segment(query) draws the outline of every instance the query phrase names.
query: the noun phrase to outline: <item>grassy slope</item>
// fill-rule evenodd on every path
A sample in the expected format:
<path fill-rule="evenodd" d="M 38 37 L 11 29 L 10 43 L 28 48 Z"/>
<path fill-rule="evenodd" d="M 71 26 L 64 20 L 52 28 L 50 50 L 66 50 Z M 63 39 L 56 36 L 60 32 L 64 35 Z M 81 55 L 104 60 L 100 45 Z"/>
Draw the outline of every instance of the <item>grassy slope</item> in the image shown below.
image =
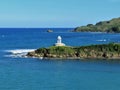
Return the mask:
<path fill-rule="evenodd" d="M 93 24 L 89 24 L 86 26 L 84 26 L 78 27 L 73 30 L 76 32 L 88 32 L 86 31 L 95 32 L 109 32 L 120 33 L 120 18 L 115 18 L 109 21 L 103 21 L 99 22 L 94 25 Z"/>

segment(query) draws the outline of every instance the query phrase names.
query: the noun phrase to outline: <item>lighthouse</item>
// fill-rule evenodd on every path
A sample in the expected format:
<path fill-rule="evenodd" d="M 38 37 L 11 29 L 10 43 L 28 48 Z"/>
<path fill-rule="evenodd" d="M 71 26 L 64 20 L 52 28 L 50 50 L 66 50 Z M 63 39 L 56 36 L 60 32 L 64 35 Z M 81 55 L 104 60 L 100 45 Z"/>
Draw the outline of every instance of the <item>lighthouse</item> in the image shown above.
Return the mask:
<path fill-rule="evenodd" d="M 55 46 L 65 46 L 64 42 L 63 44 L 62 42 L 62 38 L 63 37 L 59 36 L 57 38 L 57 43 L 55 43 Z"/>
<path fill-rule="evenodd" d="M 62 43 L 62 39 L 61 36 L 58 36 L 57 41 L 57 43 L 61 44 Z"/>

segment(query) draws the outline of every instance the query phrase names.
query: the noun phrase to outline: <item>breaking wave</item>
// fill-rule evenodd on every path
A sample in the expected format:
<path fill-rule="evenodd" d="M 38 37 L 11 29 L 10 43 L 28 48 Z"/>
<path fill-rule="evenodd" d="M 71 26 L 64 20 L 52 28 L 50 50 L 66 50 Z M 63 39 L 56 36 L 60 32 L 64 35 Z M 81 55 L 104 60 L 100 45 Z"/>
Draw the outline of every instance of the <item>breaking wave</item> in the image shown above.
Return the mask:
<path fill-rule="evenodd" d="M 6 54 L 5 57 L 26 57 L 26 54 L 29 52 L 31 52 L 35 50 L 36 49 L 16 49 L 12 50 L 5 50 Z"/>

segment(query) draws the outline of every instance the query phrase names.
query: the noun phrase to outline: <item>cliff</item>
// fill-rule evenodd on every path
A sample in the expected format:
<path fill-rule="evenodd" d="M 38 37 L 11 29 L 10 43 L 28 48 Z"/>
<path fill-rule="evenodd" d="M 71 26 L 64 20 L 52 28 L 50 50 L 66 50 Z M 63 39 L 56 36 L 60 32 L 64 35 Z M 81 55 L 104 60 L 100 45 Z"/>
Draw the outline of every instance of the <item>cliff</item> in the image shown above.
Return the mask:
<path fill-rule="evenodd" d="M 87 46 L 75 47 L 59 46 L 54 46 L 47 48 L 40 48 L 34 51 L 35 52 L 30 52 L 26 55 L 29 57 L 35 57 L 42 58 L 40 57 L 46 58 L 65 59 L 78 59 L 85 58 L 89 58 L 94 59 L 92 58 L 99 59 L 120 59 L 120 43 L 110 43 L 110 44 L 94 45 Z"/>
<path fill-rule="evenodd" d="M 114 19 L 107 21 L 101 21 L 97 23 L 94 25 L 93 24 L 89 24 L 85 26 L 78 27 L 73 30 L 75 32 L 102 32 L 115 33 L 120 33 L 120 18 L 114 18 Z"/>

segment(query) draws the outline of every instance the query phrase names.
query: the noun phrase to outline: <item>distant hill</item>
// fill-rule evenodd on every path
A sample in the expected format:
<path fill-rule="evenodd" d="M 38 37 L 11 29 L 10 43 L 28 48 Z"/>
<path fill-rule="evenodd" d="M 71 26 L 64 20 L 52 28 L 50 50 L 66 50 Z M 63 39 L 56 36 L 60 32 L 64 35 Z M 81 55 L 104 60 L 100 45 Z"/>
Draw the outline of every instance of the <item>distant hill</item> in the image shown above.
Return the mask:
<path fill-rule="evenodd" d="M 78 27 L 73 30 L 75 32 L 102 32 L 115 33 L 120 33 L 120 16 L 119 18 L 115 18 L 111 20 L 107 21 L 101 21 L 95 24 L 96 25 L 90 24 L 89 24 L 85 26 Z"/>

